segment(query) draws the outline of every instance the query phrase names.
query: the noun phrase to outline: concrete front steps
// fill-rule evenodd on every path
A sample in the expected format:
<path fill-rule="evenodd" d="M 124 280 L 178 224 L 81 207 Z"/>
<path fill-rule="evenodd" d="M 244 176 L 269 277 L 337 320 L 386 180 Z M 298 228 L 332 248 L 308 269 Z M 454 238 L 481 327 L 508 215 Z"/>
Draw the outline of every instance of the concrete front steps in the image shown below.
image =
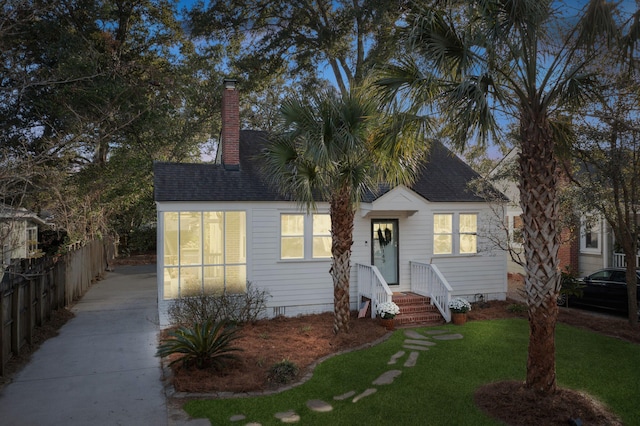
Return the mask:
<path fill-rule="evenodd" d="M 407 292 L 401 292 L 399 293 L 393 293 L 392 300 L 400 309 L 400 314 L 395 317 L 395 322 L 396 326 L 409 325 L 439 325 L 445 322 L 442 316 L 436 307 L 430 303 L 430 298 L 413 293 Z"/>

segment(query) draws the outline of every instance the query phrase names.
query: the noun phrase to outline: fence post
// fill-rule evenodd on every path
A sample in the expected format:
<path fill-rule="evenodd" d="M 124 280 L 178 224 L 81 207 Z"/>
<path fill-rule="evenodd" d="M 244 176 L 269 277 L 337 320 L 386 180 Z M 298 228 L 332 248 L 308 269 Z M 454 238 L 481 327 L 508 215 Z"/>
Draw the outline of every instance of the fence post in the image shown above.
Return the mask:
<path fill-rule="evenodd" d="M 5 352 L 5 342 L 4 344 L 6 338 L 5 333 L 5 311 L 4 307 L 5 293 L 4 288 L 0 280 L 0 376 L 5 376 L 5 365 L 8 360 L 7 354 Z"/>
<path fill-rule="evenodd" d="M 27 332 L 26 339 L 29 344 L 33 344 L 33 332 L 35 328 L 36 318 L 36 312 L 34 308 L 35 300 L 35 280 L 31 279 L 27 281 L 28 290 L 26 292 L 28 310 L 27 314 Z"/>
<path fill-rule="evenodd" d="M 21 312 L 20 307 L 20 285 L 16 284 L 15 286 L 12 286 L 14 289 L 12 300 L 11 315 L 12 320 L 11 327 L 11 352 L 17 355 L 19 351 L 20 333 Z M 11 280 L 12 282 L 15 276 L 11 276 Z"/>

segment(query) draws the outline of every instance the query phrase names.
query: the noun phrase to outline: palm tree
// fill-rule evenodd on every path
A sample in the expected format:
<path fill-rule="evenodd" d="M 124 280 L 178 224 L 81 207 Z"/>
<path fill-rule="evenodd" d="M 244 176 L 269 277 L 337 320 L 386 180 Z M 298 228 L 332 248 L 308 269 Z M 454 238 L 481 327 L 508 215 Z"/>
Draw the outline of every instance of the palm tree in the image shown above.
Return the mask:
<path fill-rule="evenodd" d="M 560 289 L 561 272 L 558 267 L 560 232 L 558 225 L 558 149 L 570 140 L 570 114 L 586 100 L 597 96 L 599 86 L 594 75 L 587 72 L 585 67 L 592 60 L 591 47 L 600 47 L 614 26 L 612 17 L 614 6 L 601 0 L 590 0 L 577 23 L 570 27 L 571 19 L 552 7 L 559 4 L 548 0 L 488 0 L 473 2 L 453 1 L 416 2 L 407 20 L 405 36 L 407 54 L 387 70 L 379 82 L 388 100 L 403 98 L 408 100 L 398 105 L 417 114 L 427 110 L 438 114 L 444 123 L 443 131 L 460 150 L 474 137 L 483 146 L 492 138 L 499 137 L 499 121 L 511 118 L 519 128 L 519 182 L 526 264 L 525 288 L 529 314 L 530 336 L 527 366 L 526 387 L 548 395 L 556 390 L 554 334 L 558 311 L 556 299 Z"/>
<path fill-rule="evenodd" d="M 409 184 L 414 176 L 415 166 L 421 157 L 417 149 L 424 151 L 424 146 L 415 142 L 416 138 L 400 138 L 398 132 L 390 131 L 394 121 L 380 115 L 374 102 L 352 90 L 351 94 L 340 96 L 331 91 L 323 92 L 308 100 L 289 98 L 282 104 L 281 111 L 283 119 L 282 127 L 262 154 L 264 175 L 283 195 L 297 202 L 308 211 L 315 209 L 316 201 L 328 201 L 330 208 L 332 247 L 332 265 L 330 270 L 334 288 L 334 333 L 347 332 L 349 328 L 350 308 L 349 296 L 351 247 L 353 243 L 354 216 L 358 203 L 367 191 L 376 191 L 380 182 Z"/>

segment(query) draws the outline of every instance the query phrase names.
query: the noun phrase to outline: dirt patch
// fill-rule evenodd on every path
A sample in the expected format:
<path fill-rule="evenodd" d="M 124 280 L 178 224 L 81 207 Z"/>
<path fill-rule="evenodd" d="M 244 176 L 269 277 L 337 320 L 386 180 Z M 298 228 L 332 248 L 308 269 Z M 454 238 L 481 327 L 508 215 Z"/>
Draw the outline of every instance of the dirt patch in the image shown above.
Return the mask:
<path fill-rule="evenodd" d="M 585 425 L 617 426 L 622 424 L 619 418 L 607 410 L 603 404 L 586 394 L 568 389 L 560 389 L 551 396 L 542 396 L 529 389 L 525 388 L 522 382 L 508 381 L 489 384 L 479 387 L 474 396 L 476 405 L 492 417 L 512 426 L 528 425 L 547 426 L 553 426 L 565 424 L 577 424 L 570 421 L 578 419 Z"/>
<path fill-rule="evenodd" d="M 388 332 L 375 321 L 369 318 L 359 319 L 355 317 L 351 319 L 349 333 L 336 336 L 333 332 L 333 313 L 326 313 L 291 318 L 281 317 L 270 320 L 263 320 L 242 327 L 241 338 L 233 344 L 243 350 L 239 355 L 241 359 L 219 374 L 208 370 L 185 369 L 178 363 L 174 369 L 172 381 L 176 390 L 186 392 L 242 392 L 267 390 L 278 386 L 268 381 L 268 371 L 276 363 L 286 360 L 294 363 L 300 370 L 298 377 L 303 376 L 316 361 L 325 356 L 361 346 L 373 342 L 385 335 Z"/>

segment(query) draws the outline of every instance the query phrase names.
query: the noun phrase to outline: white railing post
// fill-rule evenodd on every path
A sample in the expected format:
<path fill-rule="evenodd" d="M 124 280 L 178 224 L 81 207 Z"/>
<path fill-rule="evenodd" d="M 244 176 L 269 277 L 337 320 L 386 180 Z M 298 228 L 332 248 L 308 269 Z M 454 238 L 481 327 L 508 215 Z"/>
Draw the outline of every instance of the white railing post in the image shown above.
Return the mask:
<path fill-rule="evenodd" d="M 625 254 L 621 253 L 614 252 L 613 255 L 613 267 L 622 268 L 626 268 L 627 264 L 626 258 Z M 636 268 L 640 268 L 640 254 L 636 255 L 635 259 L 636 265 L 635 263 Z"/>
<path fill-rule="evenodd" d="M 411 278 L 411 291 L 430 298 L 432 304 L 436 306 L 442 315 L 446 322 L 450 322 L 451 318 L 451 313 L 448 306 L 450 301 L 453 290 L 445 278 L 435 265 L 410 261 Z"/>
<path fill-rule="evenodd" d="M 377 308 L 378 304 L 392 300 L 392 292 L 379 271 L 375 266 L 371 265 L 356 264 L 357 268 L 357 281 L 359 299 L 358 304 L 363 296 L 370 299 L 371 303 L 371 317 L 375 318 L 377 314 Z"/>

